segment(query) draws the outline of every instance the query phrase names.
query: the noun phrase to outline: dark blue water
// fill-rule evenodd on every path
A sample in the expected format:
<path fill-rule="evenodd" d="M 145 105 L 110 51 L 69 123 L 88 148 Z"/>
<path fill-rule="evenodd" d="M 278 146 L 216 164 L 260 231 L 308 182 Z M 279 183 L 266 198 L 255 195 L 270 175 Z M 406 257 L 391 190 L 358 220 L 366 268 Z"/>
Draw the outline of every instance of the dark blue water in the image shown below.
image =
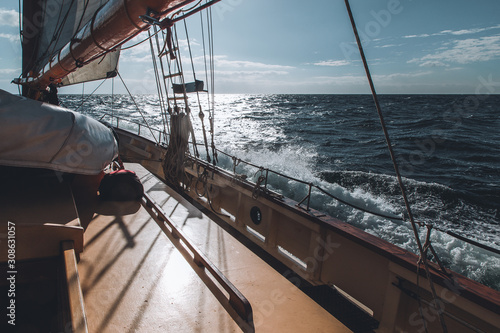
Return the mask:
<path fill-rule="evenodd" d="M 215 101 L 215 141 L 219 149 L 247 161 L 314 184 L 343 199 L 373 211 L 402 216 L 405 210 L 402 198 L 379 119 L 371 95 L 217 95 Z M 441 230 L 449 230 L 496 248 L 500 247 L 500 95 L 380 95 L 379 99 L 398 164 L 407 190 L 412 211 L 417 221 L 434 225 Z M 469 277 L 500 290 L 500 257 L 435 230 L 431 238 L 437 252 L 448 267 Z M 356 210 L 320 193 L 313 193 L 313 207 L 416 253 L 416 245 L 408 222 L 386 219 Z M 91 96 L 81 107 L 81 111 L 99 117 L 105 112 L 111 112 L 142 123 L 144 119 L 127 96 L 115 96 L 111 111 L 111 95 Z M 299 201 L 307 194 L 307 186 L 277 177 L 270 177 L 270 188 Z M 134 96 L 145 117 L 152 126 L 161 128 L 157 99 L 153 96 Z M 61 96 L 64 105 L 75 110 L 81 103 L 81 96 Z M 240 165 L 237 171 L 256 178 L 256 169 Z M 220 155 L 218 165 L 233 170 L 232 160 Z M 200 122 L 196 115 L 193 119 L 198 142 L 202 142 Z"/>

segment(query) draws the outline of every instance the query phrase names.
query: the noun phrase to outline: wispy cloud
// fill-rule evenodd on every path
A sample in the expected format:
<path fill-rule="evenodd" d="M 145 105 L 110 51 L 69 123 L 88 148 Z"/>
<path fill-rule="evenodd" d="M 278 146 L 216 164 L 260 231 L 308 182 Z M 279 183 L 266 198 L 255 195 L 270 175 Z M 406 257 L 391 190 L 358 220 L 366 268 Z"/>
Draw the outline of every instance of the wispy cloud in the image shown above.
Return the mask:
<path fill-rule="evenodd" d="M 292 66 L 283 65 L 269 64 L 244 60 L 230 60 L 227 56 L 223 55 L 215 56 L 215 63 L 217 67 L 233 68 L 240 69 L 242 68 L 247 69 L 271 70 L 290 70 L 296 68 Z"/>
<path fill-rule="evenodd" d="M 375 45 L 374 48 L 383 48 L 396 47 L 400 47 L 404 45 L 405 44 L 384 44 L 386 45 L 381 45 L 379 46 Z"/>
<path fill-rule="evenodd" d="M 483 28 L 476 28 L 468 29 L 454 30 L 456 31 L 450 30 L 445 30 L 441 31 L 441 34 L 461 35 L 462 35 L 479 33 L 485 31 L 487 31 L 493 29 L 498 29 L 500 28 L 500 24 L 495 26 Z"/>
<path fill-rule="evenodd" d="M 147 32 L 143 32 L 133 38 L 124 45 L 125 50 L 122 51 L 121 57 L 121 61 L 137 63 L 150 63 L 152 62 L 150 42 L 147 40 L 148 36 Z M 182 57 L 182 61 L 191 61 L 188 59 L 184 59 L 189 55 L 189 51 L 187 39 L 178 39 L 178 46 Z M 198 53 L 202 52 L 201 45 L 196 39 L 190 39 L 190 45 L 193 50 L 192 53 Z M 156 53 L 156 42 L 153 36 L 153 45 Z M 198 57 L 193 57 L 194 61 L 196 62 Z M 163 48 L 163 44 L 159 46 Z"/>
<path fill-rule="evenodd" d="M 422 67 L 449 66 L 452 64 L 465 64 L 477 62 L 488 61 L 493 59 L 500 58 L 500 34 L 496 35 L 478 38 L 472 38 L 461 40 L 456 40 L 451 42 L 450 47 L 439 51 L 435 53 L 426 55 L 422 57 L 412 59 L 407 63 L 415 63 Z"/>
<path fill-rule="evenodd" d="M 0 33 L 0 38 L 5 38 L 12 42 L 20 41 L 19 40 L 19 35 L 13 34 L 4 33 Z"/>
<path fill-rule="evenodd" d="M 19 15 L 17 11 L 13 10 L 9 10 L 2 8 L 0 8 L 0 26 L 3 25 L 17 27 L 19 23 Z"/>
<path fill-rule="evenodd" d="M 268 76 L 286 75 L 289 73 L 286 71 L 278 71 L 274 70 L 262 71 L 253 70 L 245 71 L 237 71 L 223 70 L 217 72 L 217 77 L 231 78 L 235 78 L 236 81 L 243 77 L 250 78 L 248 77 L 255 78 L 260 78 Z"/>
<path fill-rule="evenodd" d="M 350 64 L 350 62 L 346 60 L 328 60 L 324 61 L 320 61 L 315 63 L 313 63 L 313 65 L 320 66 L 325 66 L 334 67 L 345 66 Z"/>
<path fill-rule="evenodd" d="M 387 80 L 408 79 L 430 75 L 434 73 L 431 71 L 417 71 L 419 72 L 400 73 L 396 73 L 384 75 L 374 75 L 374 79 Z"/>
<path fill-rule="evenodd" d="M 149 36 L 147 32 L 142 32 L 124 44 L 123 48 L 126 48 L 122 52 L 121 56 L 121 60 L 125 61 L 138 62 L 152 62 L 151 53 L 151 48 L 149 40 L 147 40 Z M 188 44 L 186 39 L 179 39 L 178 43 L 181 53 L 185 53 L 188 54 Z M 200 44 L 194 39 L 190 39 L 190 43 L 192 47 L 199 47 Z M 156 51 L 156 44 L 155 37 L 152 38 L 154 50 Z M 159 46 L 163 47 L 163 43 Z"/>
<path fill-rule="evenodd" d="M 435 33 L 437 34 L 424 34 L 412 35 L 408 35 L 402 37 L 404 38 L 423 38 L 433 36 L 440 35 L 440 33 Z"/>
<path fill-rule="evenodd" d="M 424 34 L 408 35 L 402 37 L 404 38 L 423 38 L 437 36 L 442 36 L 449 35 L 458 36 L 470 34 L 474 34 L 478 33 L 495 29 L 500 29 L 500 24 L 498 25 L 481 28 L 462 29 L 460 30 L 444 30 L 436 33 L 428 34 Z"/>
<path fill-rule="evenodd" d="M 397 73 L 377 75 L 373 75 L 374 81 L 378 84 L 384 85 L 388 83 L 393 83 L 399 80 L 404 80 L 406 81 L 410 79 L 425 76 L 433 73 L 430 71 L 416 71 L 418 72 L 402 73 Z M 350 84 L 357 84 L 359 85 L 368 83 L 365 75 L 343 75 L 341 76 L 317 76 L 313 78 L 315 82 L 327 83 Z"/>
<path fill-rule="evenodd" d="M 20 67 L 19 69 L 0 69 L 0 75 L 11 75 L 19 73 L 21 71 Z"/>
<path fill-rule="evenodd" d="M 254 93 L 258 93 L 269 92 L 269 88 L 273 91 L 282 91 L 296 80 L 290 80 L 290 75 L 294 72 L 295 67 L 291 66 L 251 61 L 247 60 L 233 59 L 225 55 L 219 55 L 214 58 L 215 63 L 217 84 L 219 87 L 223 87 L 226 91 L 241 90 Z"/>

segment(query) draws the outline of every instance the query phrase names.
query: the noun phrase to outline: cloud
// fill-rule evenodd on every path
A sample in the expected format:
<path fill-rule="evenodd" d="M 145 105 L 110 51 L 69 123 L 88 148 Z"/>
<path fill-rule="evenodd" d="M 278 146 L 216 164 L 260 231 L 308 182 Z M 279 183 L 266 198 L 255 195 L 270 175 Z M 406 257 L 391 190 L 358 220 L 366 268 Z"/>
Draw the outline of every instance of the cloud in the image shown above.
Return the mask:
<path fill-rule="evenodd" d="M 220 71 L 217 71 L 216 75 L 218 76 L 216 77 L 237 77 L 236 80 L 238 80 L 242 77 L 250 77 L 255 78 L 269 76 L 281 75 L 285 75 L 290 74 L 286 71 L 278 71 L 274 70 L 262 71 L 253 70 L 247 71 L 239 71 L 224 70 Z"/>
<path fill-rule="evenodd" d="M 148 34 L 146 32 L 142 32 L 123 45 L 120 57 L 120 61 L 137 63 L 138 62 L 152 62 L 150 44 L 146 39 L 148 38 Z"/>
<path fill-rule="evenodd" d="M 19 15 L 17 11 L 13 10 L 9 10 L 2 8 L 0 8 L 0 26 L 3 25 L 18 27 L 19 21 Z"/>
<path fill-rule="evenodd" d="M 407 35 L 402 37 L 405 38 L 422 38 L 429 37 L 435 35 L 439 35 L 437 34 L 431 34 L 433 35 L 427 34 L 421 34 L 417 35 Z"/>
<path fill-rule="evenodd" d="M 0 69 L 0 75 L 12 75 L 17 74 L 21 72 L 21 71 L 20 67 L 19 69 Z"/>
<path fill-rule="evenodd" d="M 313 65 L 320 66 L 327 66 L 332 67 L 345 66 L 350 64 L 350 62 L 346 60 L 328 60 L 324 61 L 320 61 L 315 63 L 313 63 Z"/>
<path fill-rule="evenodd" d="M 290 79 L 290 76 L 296 68 L 292 66 L 280 65 L 246 60 L 232 59 L 225 55 L 219 55 L 214 58 L 216 71 L 215 75 L 217 83 L 216 86 L 223 91 L 230 92 L 239 92 L 244 91 L 248 93 L 255 93 L 284 92 L 289 88 L 288 92 L 292 91 L 289 85 L 294 85 L 295 80 Z"/>
<path fill-rule="evenodd" d="M 216 77 L 218 81 L 231 82 L 252 82 L 258 85 L 264 83 L 269 84 L 277 79 L 278 75 L 282 77 L 287 75 L 295 68 L 291 66 L 270 64 L 244 60 L 231 60 L 224 55 L 215 56 Z"/>
<path fill-rule="evenodd" d="M 224 55 L 215 56 L 215 63 L 217 67 L 221 67 L 238 68 L 254 69 L 277 70 L 290 70 L 296 67 L 291 66 L 271 64 L 267 64 L 263 63 L 244 60 L 230 60 Z"/>
<path fill-rule="evenodd" d="M 345 75 L 341 76 L 317 76 L 312 78 L 311 83 L 323 85 L 324 84 L 330 84 L 353 85 L 362 85 L 366 83 L 366 76 L 358 75 Z"/>
<path fill-rule="evenodd" d="M 421 67 L 449 67 L 449 65 L 441 61 L 433 60 L 427 60 L 429 61 L 425 61 L 420 64 Z M 414 60 L 410 60 L 409 63 L 410 63 Z"/>
<path fill-rule="evenodd" d="M 478 33 L 495 29 L 500 29 L 500 24 L 498 25 L 481 28 L 462 29 L 460 30 L 443 30 L 439 32 L 430 34 L 426 34 L 410 35 L 403 36 L 403 38 L 423 38 L 435 36 L 444 36 L 449 35 L 458 36 L 470 34 L 474 34 Z"/>
<path fill-rule="evenodd" d="M 400 73 L 396 73 L 384 75 L 374 75 L 374 79 L 387 80 L 408 79 L 424 76 L 429 75 L 434 73 L 431 71 L 417 71 L 419 72 Z"/>
<path fill-rule="evenodd" d="M 489 30 L 493 29 L 497 29 L 500 28 L 500 25 L 496 25 L 498 26 L 495 26 L 483 28 L 463 29 L 454 31 L 452 30 L 447 30 L 441 31 L 441 35 L 442 34 L 460 35 L 473 34 Z"/>
<path fill-rule="evenodd" d="M 426 55 L 420 58 L 411 59 L 408 63 L 415 63 L 422 67 L 429 66 L 447 66 L 452 63 L 455 64 L 465 64 L 492 60 L 500 57 L 500 34 L 498 35 L 476 38 L 472 38 L 461 40 L 455 40 L 450 43 L 451 47 L 435 53 Z"/>
<path fill-rule="evenodd" d="M 192 38 L 191 37 L 188 45 L 188 39 L 179 39 L 178 44 L 178 46 L 186 52 L 189 52 L 189 47 L 190 45 L 193 50 L 193 47 L 200 47 L 201 45 L 196 39 Z"/>
<path fill-rule="evenodd" d="M 343 75 L 341 76 L 317 76 L 313 78 L 314 82 L 318 83 L 337 83 L 343 85 L 355 84 L 356 85 L 363 85 L 367 84 L 366 76 L 362 75 Z M 392 82 L 397 81 L 401 79 L 406 80 L 432 74 L 432 71 L 417 71 L 419 72 L 401 73 L 396 73 L 380 75 L 373 75 L 373 79 L 376 85 L 385 85 Z"/>
<path fill-rule="evenodd" d="M 147 32 L 142 32 L 123 45 L 124 49 L 120 57 L 121 61 L 139 63 L 150 63 L 152 62 L 150 42 L 147 40 L 148 36 Z M 178 44 L 183 62 L 191 60 L 185 58 L 189 55 L 187 39 L 179 39 Z M 192 49 L 199 48 L 193 51 L 194 54 L 197 50 L 199 53 L 201 44 L 195 39 L 190 39 L 190 44 Z M 152 38 L 154 50 L 157 52 L 157 49 L 155 37 Z M 163 45 L 160 38 L 160 47 L 163 48 Z M 195 56 L 193 61 L 197 61 Z"/>
<path fill-rule="evenodd" d="M 374 48 L 383 48 L 396 47 L 400 47 L 406 45 L 404 44 L 384 44 L 386 45 L 374 46 Z"/>
<path fill-rule="evenodd" d="M 1 33 L 0 34 L 0 38 L 5 38 L 12 42 L 16 42 L 19 41 L 19 35 L 15 34 Z"/>

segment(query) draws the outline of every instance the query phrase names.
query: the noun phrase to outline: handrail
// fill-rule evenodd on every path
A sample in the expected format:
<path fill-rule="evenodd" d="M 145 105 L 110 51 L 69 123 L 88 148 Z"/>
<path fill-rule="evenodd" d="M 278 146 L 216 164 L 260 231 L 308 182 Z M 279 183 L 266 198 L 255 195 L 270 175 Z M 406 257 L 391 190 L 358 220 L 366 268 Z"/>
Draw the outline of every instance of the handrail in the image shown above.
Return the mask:
<path fill-rule="evenodd" d="M 113 119 L 117 119 L 116 126 L 118 128 L 120 128 L 119 123 L 121 121 L 133 124 L 138 126 L 138 133 L 136 134 L 140 135 L 141 126 L 148 126 L 143 123 L 135 121 L 121 117 L 105 112 L 103 112 L 103 116 L 97 120 L 101 121 L 106 117 L 110 117 L 112 118 L 111 123 L 112 126 L 113 124 Z M 158 141 L 160 144 L 162 143 L 166 143 L 167 141 L 165 140 L 162 142 L 161 139 L 162 134 L 166 140 L 167 136 L 164 132 L 164 131 L 154 128 L 150 127 L 147 128 L 151 131 L 154 131 L 158 133 Z"/>
<path fill-rule="evenodd" d="M 335 196 L 317 185 L 294 178 L 280 173 L 251 163 L 240 159 L 226 153 L 217 148 L 216 151 L 231 158 L 238 161 L 238 163 L 243 163 L 257 169 L 256 173 L 260 171 L 266 171 L 266 175 L 265 179 L 264 188 L 267 189 L 268 179 L 269 172 L 281 177 L 309 186 L 309 194 L 297 205 L 302 208 L 302 202 L 307 199 L 306 211 L 310 211 L 310 202 L 309 202 L 311 190 L 313 187 L 315 188 L 324 194 L 336 200 L 341 203 L 364 212 L 377 216 L 385 218 L 392 222 L 399 221 L 406 221 L 406 217 L 391 216 L 367 210 L 361 207 L 352 204 Z M 483 244 L 450 231 L 448 231 L 433 225 L 432 228 L 443 233 L 445 233 L 460 240 L 497 254 L 500 254 L 500 250 L 496 248 Z M 105 115 L 140 126 L 144 126 L 146 125 L 133 121 L 106 113 Z M 163 133 L 165 139 L 169 136 L 162 131 L 154 128 L 150 130 L 157 131 L 160 135 Z M 199 162 L 205 162 L 198 159 L 194 158 Z M 229 171 L 227 170 L 221 169 L 216 167 L 218 170 Z M 140 127 L 139 128 L 138 135 L 140 135 Z M 164 139 L 163 143 L 168 142 Z M 119 128 L 118 123 L 117 121 L 117 127 Z"/>
<path fill-rule="evenodd" d="M 270 169 L 264 168 L 258 166 L 242 160 L 238 160 L 238 161 L 248 165 L 260 169 L 256 172 L 262 171 L 266 171 L 266 180 L 265 184 L 267 184 L 267 180 L 269 172 L 281 177 L 309 186 L 308 193 L 309 193 L 301 202 L 300 200 L 299 206 L 307 199 L 306 211 L 310 211 L 310 198 L 312 187 L 317 189 L 324 194 L 336 200 L 341 203 L 361 211 L 377 216 L 385 218 L 392 220 L 404 221 L 404 218 L 400 217 L 383 214 L 371 211 L 358 206 L 352 204 L 344 200 L 337 197 L 325 190 L 318 186 L 311 183 L 274 171 Z M 217 151 L 227 156 L 232 157 L 232 156 L 218 149 Z"/>
<path fill-rule="evenodd" d="M 223 274 L 213 263 L 188 240 L 181 230 L 178 229 L 166 216 L 162 209 L 156 205 L 154 201 L 149 195 L 145 193 L 141 203 L 165 234 L 184 257 L 186 260 L 207 286 L 222 305 L 244 332 L 255 332 L 253 321 L 253 313 L 251 305 L 248 301 L 241 293 Z M 229 294 L 228 298 L 211 277 L 213 277 L 224 290 Z"/>

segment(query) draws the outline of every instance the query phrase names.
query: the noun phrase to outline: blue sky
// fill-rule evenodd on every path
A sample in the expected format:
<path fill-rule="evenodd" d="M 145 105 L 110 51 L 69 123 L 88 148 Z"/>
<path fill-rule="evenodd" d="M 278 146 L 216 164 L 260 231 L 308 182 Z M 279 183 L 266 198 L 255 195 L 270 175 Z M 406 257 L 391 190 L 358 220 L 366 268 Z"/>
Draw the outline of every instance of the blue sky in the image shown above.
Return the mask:
<path fill-rule="evenodd" d="M 309 1 L 287 0 L 224 0 L 213 7 L 216 76 L 215 92 L 220 93 L 370 93 L 343 0 L 321 0 Z M 433 0 L 351 0 L 351 5 L 363 42 L 377 92 L 382 93 L 500 93 L 500 1 L 494 0 Z M 21 56 L 18 27 L 18 0 L 2 0 L 0 7 L 0 89 L 17 92 L 17 88 L 9 82 L 20 74 Z M 134 93 L 155 93 L 148 42 L 123 53 L 120 61 L 120 73 Z M 199 29 L 200 23 L 197 15 L 189 21 L 191 43 L 195 60 L 199 59 L 202 55 Z M 82 93 L 82 86 L 63 88 L 61 93 Z M 112 85 L 107 81 L 98 92 L 109 93 Z M 84 88 L 86 93 L 92 91 L 96 84 L 87 83 Z M 116 92 L 125 92 L 115 80 Z M 204 67 L 195 61 L 201 71 Z"/>

